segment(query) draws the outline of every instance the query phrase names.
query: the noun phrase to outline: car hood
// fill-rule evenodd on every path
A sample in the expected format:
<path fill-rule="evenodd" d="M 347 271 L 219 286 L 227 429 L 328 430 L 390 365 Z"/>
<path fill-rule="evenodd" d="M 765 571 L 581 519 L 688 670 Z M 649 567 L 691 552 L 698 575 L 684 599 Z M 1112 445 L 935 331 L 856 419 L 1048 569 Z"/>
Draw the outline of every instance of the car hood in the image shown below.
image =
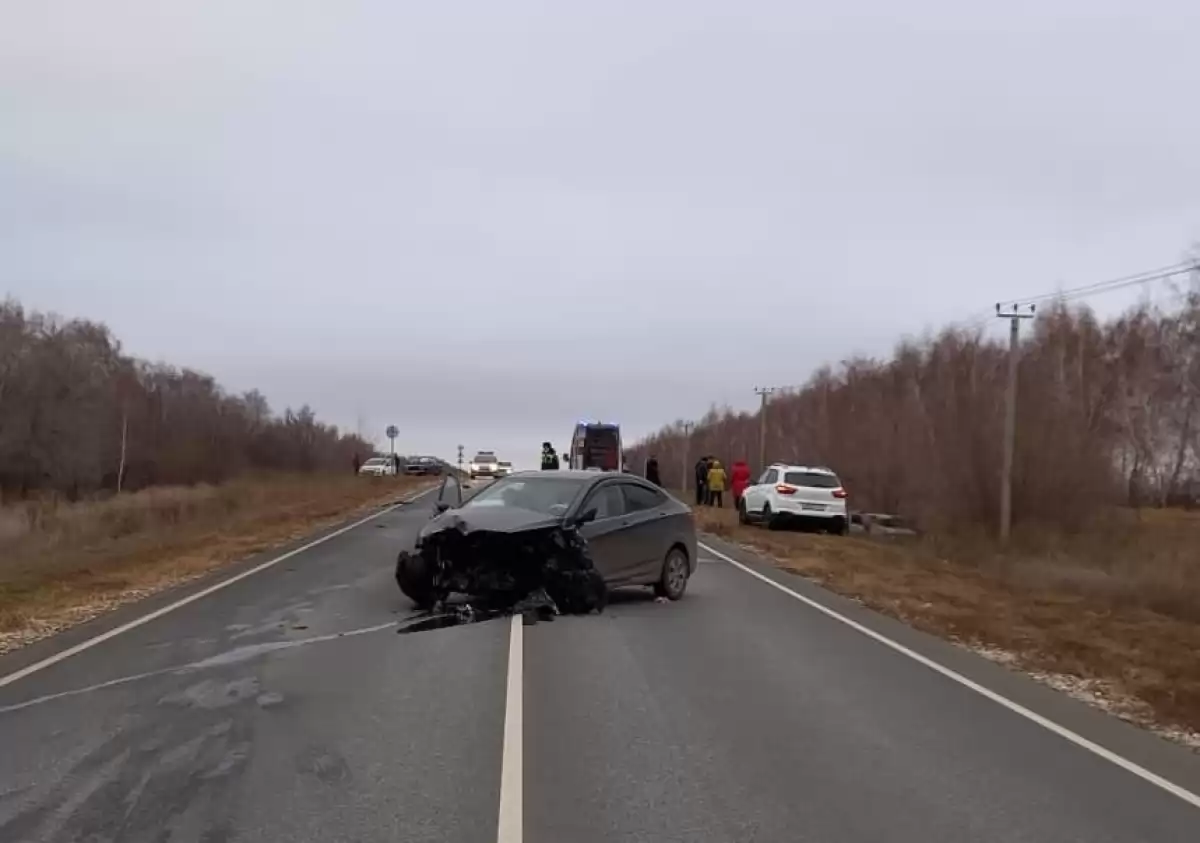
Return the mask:
<path fill-rule="evenodd" d="M 449 510 L 433 518 L 421 531 L 421 537 L 451 528 L 465 534 L 480 531 L 507 533 L 544 529 L 561 526 L 563 522 L 562 516 L 552 516 L 526 509 L 504 506 L 479 506 Z"/>

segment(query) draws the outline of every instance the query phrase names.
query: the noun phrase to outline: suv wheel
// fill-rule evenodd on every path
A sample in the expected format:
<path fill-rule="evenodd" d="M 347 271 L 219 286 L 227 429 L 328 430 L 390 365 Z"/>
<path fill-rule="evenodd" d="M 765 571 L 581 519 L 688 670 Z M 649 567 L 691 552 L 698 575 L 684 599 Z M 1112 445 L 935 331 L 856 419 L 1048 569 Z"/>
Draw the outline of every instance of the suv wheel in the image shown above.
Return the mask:
<path fill-rule="evenodd" d="M 849 534 L 849 526 L 847 520 L 842 517 L 835 517 L 828 531 L 831 534 L 842 536 Z"/>
<path fill-rule="evenodd" d="M 740 524 L 745 525 L 750 523 L 746 507 L 744 495 L 738 502 L 738 520 Z"/>
<path fill-rule="evenodd" d="M 761 523 L 769 530 L 773 530 L 777 528 L 778 524 L 778 520 L 773 514 L 769 503 L 764 503 L 763 509 L 760 518 Z"/>

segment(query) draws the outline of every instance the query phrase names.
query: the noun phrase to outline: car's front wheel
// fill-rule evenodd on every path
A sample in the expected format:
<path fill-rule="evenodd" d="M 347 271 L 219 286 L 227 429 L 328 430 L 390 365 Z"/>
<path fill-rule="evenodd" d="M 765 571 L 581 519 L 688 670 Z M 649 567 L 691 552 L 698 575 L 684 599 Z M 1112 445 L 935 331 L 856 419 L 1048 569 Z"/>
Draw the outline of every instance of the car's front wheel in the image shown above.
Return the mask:
<path fill-rule="evenodd" d="M 395 577 L 399 588 L 419 609 L 429 609 L 434 605 L 436 598 L 433 588 L 433 574 L 422 555 L 402 551 L 398 554 Z"/>
<path fill-rule="evenodd" d="M 747 511 L 745 499 L 743 496 L 738 502 L 738 519 L 740 524 L 745 525 L 750 523 Z"/>
<path fill-rule="evenodd" d="M 687 554 L 681 547 L 676 546 L 669 550 L 664 560 L 660 581 L 654 585 L 655 596 L 664 597 L 673 601 L 680 599 L 686 590 L 690 574 Z"/>

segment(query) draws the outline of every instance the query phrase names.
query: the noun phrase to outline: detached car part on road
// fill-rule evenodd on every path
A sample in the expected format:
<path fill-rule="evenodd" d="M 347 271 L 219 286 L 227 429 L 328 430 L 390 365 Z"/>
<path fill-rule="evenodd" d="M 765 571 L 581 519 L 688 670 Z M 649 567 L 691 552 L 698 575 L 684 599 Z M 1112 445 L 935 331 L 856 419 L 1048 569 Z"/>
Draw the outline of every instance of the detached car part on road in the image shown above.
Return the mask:
<path fill-rule="evenodd" d="M 543 615 L 602 611 L 610 588 L 638 585 L 652 587 L 658 597 L 680 600 L 696 567 L 697 549 L 694 520 L 689 507 L 641 478 L 588 471 L 565 470 L 554 472 L 521 472 L 499 479 L 456 509 L 439 502 L 440 512 L 419 533 L 415 552 L 400 552 L 395 575 L 400 589 L 421 609 L 437 609 L 455 592 L 477 600 L 467 613 L 537 612 Z"/>

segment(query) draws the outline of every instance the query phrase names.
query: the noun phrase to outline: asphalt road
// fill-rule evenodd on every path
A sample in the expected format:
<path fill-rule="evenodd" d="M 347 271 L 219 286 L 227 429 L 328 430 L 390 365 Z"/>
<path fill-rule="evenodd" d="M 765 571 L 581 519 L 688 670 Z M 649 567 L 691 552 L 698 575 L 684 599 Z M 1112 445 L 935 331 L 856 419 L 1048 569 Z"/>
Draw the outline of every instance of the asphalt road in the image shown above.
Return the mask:
<path fill-rule="evenodd" d="M 683 602 L 660 606 L 638 591 L 618 595 L 603 616 L 569 617 L 525 629 L 506 620 L 407 635 L 395 635 L 396 623 L 411 611 L 392 581 L 392 560 L 430 514 L 430 497 L 394 510 L 186 605 L 0 687 L 0 841 L 27 841 L 321 841 L 529 841 L 565 843 L 596 841 L 849 841 L 1038 841 L 1099 843 L 1200 840 L 1200 809 L 1137 772 L 1157 773 L 1192 794 L 1200 790 L 1198 758 L 985 662 L 757 565 L 737 550 L 712 543 Z M 745 563 L 836 612 L 1114 753 L 1109 759 L 762 581 L 711 551 Z M 176 599 L 177 593 L 0 660 L 0 678 Z M 522 670 L 510 677 L 510 645 L 516 637 Z"/>

